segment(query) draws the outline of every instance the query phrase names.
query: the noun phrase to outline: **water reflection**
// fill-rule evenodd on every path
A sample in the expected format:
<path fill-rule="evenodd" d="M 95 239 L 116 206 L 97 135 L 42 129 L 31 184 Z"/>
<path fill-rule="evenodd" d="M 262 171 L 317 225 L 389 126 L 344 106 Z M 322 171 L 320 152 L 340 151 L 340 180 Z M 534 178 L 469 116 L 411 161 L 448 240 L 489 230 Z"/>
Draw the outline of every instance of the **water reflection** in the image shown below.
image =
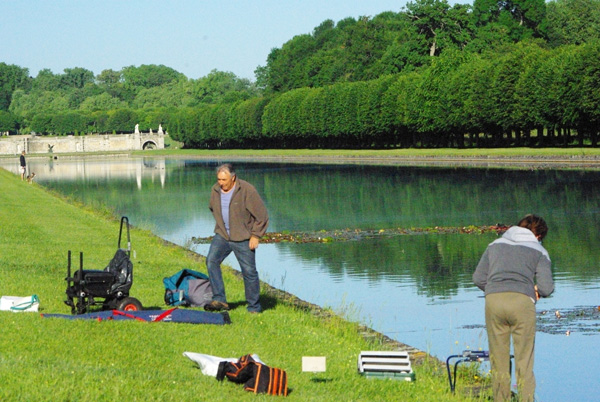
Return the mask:
<path fill-rule="evenodd" d="M 366 229 L 482 225 L 514 222 L 526 213 L 535 212 L 547 220 L 550 231 L 544 243 L 552 258 L 557 291 L 553 297 L 538 304 L 538 310 L 569 309 L 600 304 L 598 297 L 600 224 L 600 173 L 591 171 L 440 168 L 266 163 L 239 163 L 236 168 L 240 177 L 254 184 L 265 200 L 271 216 L 271 231 L 312 231 L 354 228 Z M 311 302 L 345 312 L 391 337 L 444 358 L 467 348 L 487 348 L 481 292 L 472 285 L 471 274 L 482 252 L 495 235 L 429 234 L 323 244 L 263 244 L 257 256 L 261 279 Z M 209 190 L 214 182 L 214 167 L 220 162 L 188 159 L 82 159 L 51 161 L 31 158 L 28 165 L 40 183 L 92 205 L 108 205 L 118 213 L 128 215 L 132 223 L 152 229 L 157 235 L 179 244 L 186 244 L 191 237 L 204 237 L 212 234 L 214 223 L 208 207 Z M 598 329 L 574 330 L 569 337 L 558 335 L 560 331 L 539 334 L 536 347 L 536 374 L 539 385 L 538 400 L 596 400 L 600 395 L 598 391 L 591 393 L 587 373 L 600 370 L 597 348 Z M 195 250 L 206 255 L 208 245 L 198 245 Z M 557 350 L 561 352 L 561 363 L 556 362 Z M 5 164 L 16 173 L 18 166 Z M 234 258 L 226 261 L 235 266 Z"/>
<path fill-rule="evenodd" d="M 28 168 L 30 172 L 35 172 L 38 179 L 47 180 L 59 176 L 62 180 L 79 182 L 90 179 L 99 180 L 123 180 L 128 181 L 135 180 L 138 189 L 142 190 L 142 181 L 148 178 L 152 182 L 158 181 L 164 189 L 166 176 L 164 159 L 144 158 L 134 161 L 120 157 L 112 157 L 114 158 L 69 159 L 37 158 L 29 159 Z M 10 171 L 16 172 L 17 167 L 6 160 L 2 160 L 0 165 Z"/>

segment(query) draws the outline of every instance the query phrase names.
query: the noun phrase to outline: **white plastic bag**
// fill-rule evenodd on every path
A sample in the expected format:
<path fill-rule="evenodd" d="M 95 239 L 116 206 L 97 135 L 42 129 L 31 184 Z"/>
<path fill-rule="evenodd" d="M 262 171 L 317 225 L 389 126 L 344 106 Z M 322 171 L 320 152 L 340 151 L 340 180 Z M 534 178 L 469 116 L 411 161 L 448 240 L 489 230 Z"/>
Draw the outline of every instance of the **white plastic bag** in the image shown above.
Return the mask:
<path fill-rule="evenodd" d="M 218 369 L 219 363 L 223 361 L 235 362 L 239 358 L 224 358 L 210 355 L 191 352 L 184 352 L 183 355 L 193 361 L 197 363 L 203 374 L 206 375 L 216 377 Z M 264 364 L 257 355 L 253 354 L 252 356 L 255 361 L 259 362 Z"/>
<path fill-rule="evenodd" d="M 8 296 L 2 296 L 0 299 L 0 310 L 6 311 L 21 312 L 38 312 L 40 300 L 36 294 L 31 296 L 24 297 Z"/>

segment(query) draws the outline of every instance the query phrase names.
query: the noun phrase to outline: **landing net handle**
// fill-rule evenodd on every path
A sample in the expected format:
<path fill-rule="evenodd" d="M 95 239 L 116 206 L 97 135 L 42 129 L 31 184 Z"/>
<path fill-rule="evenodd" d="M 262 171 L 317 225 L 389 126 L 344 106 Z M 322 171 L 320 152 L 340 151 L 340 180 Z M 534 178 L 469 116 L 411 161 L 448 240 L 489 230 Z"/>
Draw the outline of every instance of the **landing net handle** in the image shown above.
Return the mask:
<path fill-rule="evenodd" d="M 127 237 L 127 246 L 126 250 L 129 257 L 130 256 L 131 250 L 130 229 L 130 227 L 128 217 L 124 216 L 121 217 L 120 226 L 118 243 L 118 247 L 120 250 L 121 246 L 121 242 L 124 223 L 126 225 Z"/>

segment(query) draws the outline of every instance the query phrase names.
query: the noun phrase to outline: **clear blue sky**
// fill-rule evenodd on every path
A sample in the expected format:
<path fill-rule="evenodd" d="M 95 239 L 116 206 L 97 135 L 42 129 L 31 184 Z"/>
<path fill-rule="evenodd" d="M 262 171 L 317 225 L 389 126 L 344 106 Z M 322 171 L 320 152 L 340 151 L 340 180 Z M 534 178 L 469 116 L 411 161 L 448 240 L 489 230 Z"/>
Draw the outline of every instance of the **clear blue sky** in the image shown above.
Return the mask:
<path fill-rule="evenodd" d="M 163 64 L 194 79 L 205 76 L 212 70 L 232 72 L 239 77 L 254 80 L 254 71 L 258 65 L 266 65 L 266 59 L 272 48 L 279 47 L 296 35 L 309 33 L 324 20 L 330 19 L 337 22 L 347 17 L 374 16 L 385 11 L 400 12 L 407 0 L 84 0 L 0 0 L 0 61 L 29 69 L 30 75 L 35 77 L 41 69 L 48 68 L 55 73 L 62 73 L 65 68 L 83 67 L 98 74 L 105 69 L 119 70 L 126 66 L 148 64 Z"/>

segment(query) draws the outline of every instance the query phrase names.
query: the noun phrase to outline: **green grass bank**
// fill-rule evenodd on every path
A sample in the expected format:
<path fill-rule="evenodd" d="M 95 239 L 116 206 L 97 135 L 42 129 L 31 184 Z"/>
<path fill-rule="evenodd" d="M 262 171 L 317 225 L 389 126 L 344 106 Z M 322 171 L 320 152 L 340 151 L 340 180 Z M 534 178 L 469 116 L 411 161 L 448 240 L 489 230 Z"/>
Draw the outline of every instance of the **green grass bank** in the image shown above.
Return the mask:
<path fill-rule="evenodd" d="M 247 314 L 244 304 L 243 283 L 233 270 L 226 270 L 224 276 L 230 302 L 239 306 L 230 312 L 232 324 L 224 326 L 165 323 L 76 321 L 41 317 L 36 313 L 0 312 L 0 401 L 113 401 L 272 400 L 277 397 L 252 394 L 243 390 L 242 386 L 203 375 L 193 362 L 181 355 L 185 350 L 225 357 L 237 357 L 254 352 L 267 364 L 287 370 L 291 392 L 287 398 L 291 401 L 454 401 L 471 400 L 460 387 L 456 395 L 450 393 L 445 369 L 427 359 L 415 367 L 417 382 L 369 379 L 357 375 L 357 357 L 361 350 L 384 350 L 392 347 L 375 338 L 365 339 L 360 326 L 331 314 L 317 313 L 297 306 L 290 298 L 279 296 L 264 285 L 261 296 L 266 311 L 260 315 Z M 67 251 L 83 252 L 85 269 L 103 269 L 116 251 L 120 221 L 108 211 L 95 211 L 51 193 L 35 183 L 31 184 L 0 168 L 0 251 L 0 295 L 23 296 L 37 294 L 41 300 L 40 313 L 69 313 L 71 309 L 64 304 Z M 146 309 L 164 309 L 162 278 L 186 267 L 206 272 L 203 258 L 185 249 L 167 243 L 148 232 L 134 227 L 131 234 L 134 257 L 134 280 L 131 295 L 141 300 Z M 302 373 L 301 356 L 327 356 L 326 373 Z M 465 385 L 471 379 L 459 378 L 458 384 Z"/>
<path fill-rule="evenodd" d="M 357 164 L 440 167 L 468 167 L 514 169 L 566 169 L 595 170 L 600 169 L 600 148 L 489 148 L 467 149 L 396 149 L 374 150 L 291 149 L 247 150 L 240 149 L 222 150 L 179 149 L 176 147 L 169 147 L 162 150 L 142 151 L 132 152 L 137 156 L 164 156 L 209 159 L 219 159 L 225 161 L 272 162 L 295 163 Z"/>
<path fill-rule="evenodd" d="M 221 150 L 183 149 L 171 141 L 165 140 L 166 148 L 162 150 L 142 151 L 135 151 L 136 154 L 177 155 L 190 156 L 219 157 L 233 157 L 284 158 L 288 159 L 301 158 L 350 158 L 359 159 L 366 158 L 370 159 L 419 158 L 436 158 L 475 159 L 505 159 L 510 158 L 514 159 L 543 160 L 591 160 L 600 159 L 600 148 L 530 148 L 526 147 L 508 148 L 474 148 L 462 149 L 448 148 L 418 149 L 414 148 L 406 149 L 390 149 L 370 150 L 358 149 L 354 150 L 334 149 L 267 149 L 263 150 L 225 149 Z"/>

